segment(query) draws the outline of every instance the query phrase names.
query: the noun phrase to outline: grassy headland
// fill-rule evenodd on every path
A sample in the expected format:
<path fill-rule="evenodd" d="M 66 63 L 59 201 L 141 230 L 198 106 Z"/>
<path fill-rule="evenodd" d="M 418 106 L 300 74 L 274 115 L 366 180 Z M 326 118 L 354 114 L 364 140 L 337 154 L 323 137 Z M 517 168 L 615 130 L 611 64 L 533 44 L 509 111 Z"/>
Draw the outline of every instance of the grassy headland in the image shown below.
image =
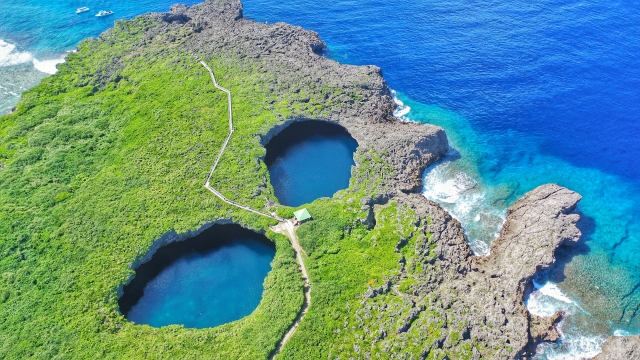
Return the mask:
<path fill-rule="evenodd" d="M 226 97 L 211 85 L 208 74 L 181 45 L 202 28 L 197 24 L 164 29 L 155 17 L 144 17 L 121 22 L 98 39 L 84 41 L 56 74 L 25 94 L 14 114 L 0 117 L 0 317 L 0 358 L 266 358 L 295 318 L 303 302 L 302 283 L 293 252 L 286 238 L 267 230 L 273 221 L 226 205 L 201 186 L 227 133 Z M 360 148 L 351 186 L 333 199 L 319 199 L 308 206 L 315 219 L 300 228 L 299 233 L 310 267 L 312 306 L 291 342 L 283 349 L 282 358 L 314 358 L 361 356 L 360 346 L 385 354 L 384 339 L 392 339 L 393 350 L 417 357 L 439 337 L 441 323 L 407 332 L 403 302 L 413 288 L 413 274 L 424 274 L 433 255 L 416 257 L 416 247 L 430 243 L 424 222 L 408 207 L 392 201 L 376 207 L 377 222 L 373 227 L 370 199 L 388 190 L 388 182 L 397 174 L 372 148 Z M 249 317 L 212 329 L 186 329 L 178 325 L 159 328 L 129 323 L 117 310 L 117 288 L 134 274 L 130 264 L 144 256 L 156 240 L 171 232 L 186 233 L 213 221 L 226 219 L 267 234 L 276 244 L 277 250 L 259 307 Z M 284 86 L 254 58 L 227 54 L 199 54 L 213 69 L 220 83 L 233 92 L 235 133 L 211 182 L 228 198 L 251 207 L 286 214 L 292 209 L 279 207 L 268 179 L 260 137 L 276 124 L 292 117 L 325 118 L 332 108 L 344 106 L 335 99 L 347 99 L 350 103 L 366 100 L 360 92 L 350 92 L 306 79 Z M 469 353 L 470 344 L 461 338 L 444 350 L 430 353 L 431 359 Z M 382 303 L 399 311 L 394 315 L 363 315 Z M 377 298 L 365 294 L 381 289 Z"/>

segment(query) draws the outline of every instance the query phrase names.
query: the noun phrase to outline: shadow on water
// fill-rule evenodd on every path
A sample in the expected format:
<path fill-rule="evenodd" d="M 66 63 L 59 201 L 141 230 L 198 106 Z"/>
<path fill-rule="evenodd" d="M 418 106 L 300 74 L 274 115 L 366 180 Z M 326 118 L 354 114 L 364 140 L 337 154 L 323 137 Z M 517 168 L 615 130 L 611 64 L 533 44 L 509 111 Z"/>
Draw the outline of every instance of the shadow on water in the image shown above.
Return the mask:
<path fill-rule="evenodd" d="M 591 252 L 591 250 L 587 243 L 591 238 L 595 231 L 595 220 L 576 209 L 574 213 L 579 214 L 580 218 L 576 225 L 582 234 L 579 240 L 574 243 L 565 243 L 560 245 L 555 251 L 556 262 L 547 270 L 540 271 L 535 275 L 534 279 L 537 283 L 542 284 L 549 282 L 556 284 L 562 283 L 567 277 L 565 271 L 567 267 L 575 257 L 585 255 Z M 523 298 L 525 302 L 528 302 L 531 295 L 534 290 L 533 284 L 529 284 L 526 290 Z"/>
<path fill-rule="evenodd" d="M 565 270 L 566 266 L 572 261 L 574 257 L 579 256 L 586 255 L 591 252 L 591 250 L 587 243 L 591 240 L 596 228 L 596 224 L 595 219 L 584 214 L 578 208 L 575 213 L 580 215 L 580 218 L 576 225 L 582 234 L 579 240 L 575 243 L 562 244 L 555 252 L 556 263 L 548 273 L 548 280 L 554 283 L 560 283 L 566 279 Z"/>
<path fill-rule="evenodd" d="M 162 326 L 174 323 L 197 328 L 210 327 L 238 319 L 249 314 L 257 307 L 262 295 L 262 284 L 270 268 L 270 263 L 275 255 L 275 245 L 263 235 L 234 224 L 232 225 L 214 225 L 196 236 L 185 240 L 171 243 L 158 249 L 149 261 L 140 265 L 136 270 L 136 274 L 129 284 L 124 286 L 123 293 L 118 302 L 121 313 L 129 320 L 138 323 L 145 323 L 155 326 Z"/>
<path fill-rule="evenodd" d="M 330 197 L 337 191 L 348 187 L 351 174 L 351 167 L 355 164 L 353 155 L 359 145 L 343 126 L 324 121 L 311 120 L 307 121 L 294 122 L 270 140 L 266 147 L 266 155 L 264 161 L 269 170 L 272 185 L 276 196 L 282 205 L 298 206 L 322 197 Z"/>
<path fill-rule="evenodd" d="M 302 121 L 293 123 L 283 130 L 273 138 L 269 142 L 265 147 L 267 151 L 264 161 L 268 166 L 273 164 L 279 158 L 285 155 L 293 148 L 320 136 L 329 138 L 334 137 L 341 137 L 345 136 L 352 137 L 345 128 L 337 124 L 324 121 L 314 120 Z M 354 139 L 352 145 L 354 152 L 358 144 Z"/>

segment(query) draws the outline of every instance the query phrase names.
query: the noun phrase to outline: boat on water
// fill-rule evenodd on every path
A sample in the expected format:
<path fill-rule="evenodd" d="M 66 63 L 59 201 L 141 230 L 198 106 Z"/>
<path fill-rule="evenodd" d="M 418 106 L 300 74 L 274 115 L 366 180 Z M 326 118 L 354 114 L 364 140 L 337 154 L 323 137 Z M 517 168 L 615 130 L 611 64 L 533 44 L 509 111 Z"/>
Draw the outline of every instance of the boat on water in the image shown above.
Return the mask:
<path fill-rule="evenodd" d="M 88 7 L 81 7 L 76 10 L 76 14 L 78 14 L 86 12 L 90 10 Z"/>
<path fill-rule="evenodd" d="M 95 16 L 100 17 L 108 16 L 113 14 L 114 13 L 113 11 L 109 11 L 101 10 L 100 12 L 95 15 Z"/>

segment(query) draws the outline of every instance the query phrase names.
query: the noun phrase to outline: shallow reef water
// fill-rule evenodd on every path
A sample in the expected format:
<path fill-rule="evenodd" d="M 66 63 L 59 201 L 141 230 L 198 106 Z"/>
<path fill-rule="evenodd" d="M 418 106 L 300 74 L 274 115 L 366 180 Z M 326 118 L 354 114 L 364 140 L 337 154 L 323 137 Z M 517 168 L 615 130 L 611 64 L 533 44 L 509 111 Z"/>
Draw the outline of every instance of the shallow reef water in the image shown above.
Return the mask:
<path fill-rule="evenodd" d="M 639 159 L 640 64 L 632 60 L 640 49 L 640 3 L 577 3 L 564 0 L 469 3 L 461 0 L 408 2 L 336 1 L 327 6 L 313 0 L 279 3 L 257 0 L 245 0 L 245 15 L 260 21 L 284 21 L 317 31 L 328 44 L 327 56 L 344 63 L 380 66 L 390 87 L 397 90 L 398 101 L 405 104 L 395 114 L 406 119 L 440 125 L 446 130 L 453 148 L 446 158 L 425 171 L 423 195 L 437 201 L 462 222 L 475 253 L 486 254 L 506 214 L 506 209 L 529 190 L 552 181 L 577 191 L 584 197 L 579 206 L 583 236 L 580 243 L 557 251 L 558 267 L 540 276 L 541 289 L 549 285 L 558 292 L 536 289 L 527 302 L 532 309 L 565 310 L 568 315 L 562 323 L 563 341 L 539 347 L 538 359 L 578 359 L 596 354 L 607 335 L 640 333 L 640 172 Z M 571 305 L 553 297 L 558 294 L 571 300 Z"/>
<path fill-rule="evenodd" d="M 411 109 L 404 116 L 416 121 L 433 123 L 455 131 L 449 131 L 452 148 L 447 157 L 425 170 L 423 195 L 438 202 L 460 221 L 475 253 L 481 255 L 488 254 L 491 241 L 497 237 L 508 207 L 526 192 L 541 184 L 554 182 L 579 192 L 584 196 L 577 210 L 581 217 L 578 226 L 584 235 L 577 244 L 567 244 L 556 251 L 557 265 L 549 271 L 540 274 L 533 292 L 525 302 L 531 312 L 541 315 L 550 315 L 560 310 L 565 311 L 565 318 L 560 325 L 563 337 L 558 343 L 540 345 L 538 359 L 578 359 L 596 355 L 607 336 L 624 331 L 629 334 L 638 333 L 640 323 L 634 312 L 640 304 L 639 295 L 635 291 L 638 282 L 636 262 L 624 263 L 632 255 L 624 251 L 617 256 L 615 249 L 626 241 L 632 242 L 623 246 L 633 246 L 633 235 L 628 235 L 629 227 L 638 227 L 632 220 L 636 211 L 633 199 L 625 195 L 625 191 L 633 191 L 633 185 L 621 178 L 595 169 L 573 167 L 560 159 L 540 153 L 514 156 L 500 167 L 488 167 L 485 159 L 490 158 L 497 144 L 491 137 L 481 136 L 472 129 L 463 117 L 432 106 L 420 104 L 398 94 L 405 106 Z M 514 141 L 522 137 L 511 135 Z"/>

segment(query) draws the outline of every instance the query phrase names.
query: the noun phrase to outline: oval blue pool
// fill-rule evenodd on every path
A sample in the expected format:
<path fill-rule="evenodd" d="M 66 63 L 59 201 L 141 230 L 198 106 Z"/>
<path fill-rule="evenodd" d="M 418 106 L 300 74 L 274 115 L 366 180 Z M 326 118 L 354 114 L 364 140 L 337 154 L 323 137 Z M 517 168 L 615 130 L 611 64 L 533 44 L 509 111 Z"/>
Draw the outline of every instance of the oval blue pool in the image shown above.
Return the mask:
<path fill-rule="evenodd" d="M 157 327 L 173 324 L 179 324 L 189 328 L 202 328 L 213 327 L 240 319 L 252 313 L 258 305 L 262 297 L 264 280 L 271 268 L 270 264 L 276 254 L 274 244 L 264 236 L 236 225 L 214 225 L 200 234 L 184 241 L 172 243 L 161 248 L 153 255 L 151 260 L 139 266 L 133 279 L 124 289 L 124 293 L 119 300 L 120 309 L 127 319 L 137 324 L 146 324 Z"/>
<path fill-rule="evenodd" d="M 358 144 L 342 126 L 324 121 L 304 121 L 293 123 L 269 141 L 266 147 L 266 153 L 265 162 L 269 170 L 271 181 L 276 196 L 281 204 L 294 207 L 311 202 L 319 197 L 330 197 L 337 191 L 348 187 L 351 174 L 351 167 L 355 165 L 353 156 Z"/>

